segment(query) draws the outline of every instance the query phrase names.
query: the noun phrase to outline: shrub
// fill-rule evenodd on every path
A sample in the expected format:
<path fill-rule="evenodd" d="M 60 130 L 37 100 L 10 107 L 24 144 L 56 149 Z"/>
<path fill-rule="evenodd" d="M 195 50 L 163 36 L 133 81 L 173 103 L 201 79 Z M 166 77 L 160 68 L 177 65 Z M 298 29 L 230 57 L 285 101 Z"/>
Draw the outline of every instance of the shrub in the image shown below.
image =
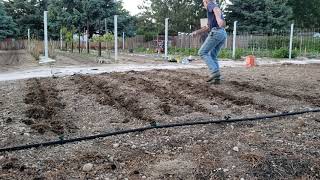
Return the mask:
<path fill-rule="evenodd" d="M 137 47 L 139 48 L 135 48 L 134 51 L 136 52 L 145 53 L 146 52 L 146 48 L 142 47 Z"/>
<path fill-rule="evenodd" d="M 290 39 L 289 36 L 268 36 L 266 37 L 262 37 L 258 39 L 254 39 L 249 41 L 249 46 L 250 48 L 255 47 L 256 49 L 258 48 L 272 50 L 283 48 L 289 48 Z M 300 48 L 301 45 L 303 49 L 306 48 L 307 48 L 308 51 L 314 51 L 312 50 L 319 51 L 320 51 L 320 39 L 316 39 L 311 37 L 303 37 L 301 42 L 301 38 L 299 37 L 294 37 L 293 40 L 293 47 L 296 48 Z"/>
<path fill-rule="evenodd" d="M 227 49 L 223 49 L 220 51 L 219 58 L 227 59 L 231 59 L 232 57 L 232 51 Z"/>
<path fill-rule="evenodd" d="M 285 48 L 279 48 L 281 49 L 274 50 L 272 53 L 272 57 L 275 58 L 289 58 L 289 49 Z M 292 58 L 296 58 L 298 54 L 299 53 L 295 50 L 293 50 L 292 53 Z"/>
<path fill-rule="evenodd" d="M 148 42 L 154 40 L 154 39 L 157 35 L 157 33 L 151 32 L 145 32 L 144 36 L 145 42 Z"/>

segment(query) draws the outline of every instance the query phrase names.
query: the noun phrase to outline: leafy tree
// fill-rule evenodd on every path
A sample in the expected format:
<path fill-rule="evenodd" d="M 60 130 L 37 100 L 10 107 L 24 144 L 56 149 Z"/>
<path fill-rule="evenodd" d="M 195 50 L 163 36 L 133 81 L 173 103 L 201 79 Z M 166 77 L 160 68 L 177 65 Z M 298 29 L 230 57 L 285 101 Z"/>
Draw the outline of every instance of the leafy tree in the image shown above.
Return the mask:
<path fill-rule="evenodd" d="M 104 25 L 99 26 L 99 21 L 102 22 L 106 17 L 109 31 L 113 29 L 113 16 L 117 14 L 119 17 L 118 19 L 119 33 L 126 32 L 127 35 L 132 36 L 135 34 L 136 26 L 136 19 L 130 16 L 128 11 L 124 10 L 121 1 L 117 2 L 112 0 L 26 0 L 6 0 L 8 1 L 3 1 L 5 9 L 8 13 L 8 16 L 11 16 L 16 24 L 19 24 L 18 32 L 14 34 L 18 37 L 27 37 L 27 29 L 30 28 L 31 34 L 39 38 L 43 38 L 43 10 L 48 9 L 49 20 L 48 18 L 49 34 L 50 38 L 57 39 L 59 38 L 61 28 L 64 27 L 71 31 L 71 27 L 75 27 L 78 33 L 82 32 L 86 29 L 89 29 L 90 36 L 100 29 L 104 29 Z"/>
<path fill-rule="evenodd" d="M 49 22 L 48 22 L 50 33 L 49 33 L 52 38 L 57 39 L 58 39 L 59 35 L 59 31 L 62 27 L 65 30 L 74 32 L 79 31 L 80 33 L 81 29 L 84 25 L 83 18 L 82 6 L 77 5 L 81 2 L 78 0 L 68 0 L 70 1 L 62 0 L 57 0 L 49 2 L 48 10 L 49 16 Z"/>
<path fill-rule="evenodd" d="M 164 26 L 165 18 L 169 18 L 170 23 L 169 34 L 175 35 L 179 32 L 189 32 L 200 27 L 200 19 L 206 17 L 206 13 L 204 9 L 203 10 L 202 0 L 145 0 L 144 2 L 145 6 L 139 7 L 145 11 L 141 14 L 139 19 L 142 26 L 139 26 L 138 33 L 148 33 L 150 29 L 154 30 L 162 35 L 164 32 Z M 189 28 L 191 24 L 191 29 Z"/>
<path fill-rule="evenodd" d="M 138 28 L 136 33 L 139 35 L 144 35 L 146 41 L 150 41 L 153 40 L 154 37 L 158 35 L 161 31 L 156 24 L 152 22 L 152 19 L 148 17 L 143 14 L 137 18 L 138 26 L 137 24 Z"/>
<path fill-rule="evenodd" d="M 0 40 L 2 40 L 9 37 L 13 37 L 17 29 L 16 30 L 16 25 L 13 21 L 12 17 L 8 16 L 4 9 L 4 7 L 2 3 L 0 1 Z"/>
<path fill-rule="evenodd" d="M 51 25 L 51 29 L 56 31 L 62 27 L 67 27 L 68 29 L 72 26 L 77 27 L 78 31 L 82 31 L 85 29 L 89 29 L 90 38 L 94 33 L 99 31 L 104 33 L 104 19 L 108 20 L 107 21 L 107 27 L 111 32 L 113 29 L 113 19 L 114 15 L 119 15 L 118 19 L 118 23 L 119 33 L 123 31 L 130 36 L 134 35 L 135 29 L 135 18 L 130 16 L 128 12 L 124 10 L 121 2 L 117 3 L 110 0 L 57 0 L 50 3 L 49 4 L 50 21 Z"/>
<path fill-rule="evenodd" d="M 43 37 L 43 12 L 45 7 L 44 7 L 46 3 L 42 0 L 7 0 L 9 1 L 4 1 L 5 8 L 9 16 L 11 16 L 16 24 L 18 24 L 18 30 L 16 36 L 19 37 L 27 37 L 27 29 L 30 28 L 31 32 L 34 36 L 41 37 Z"/>
<path fill-rule="evenodd" d="M 301 27 L 304 28 L 318 28 L 320 25 L 320 1 L 318 0 L 309 0 L 305 1 L 299 0 L 288 0 L 288 5 L 292 8 L 293 12 L 293 18 L 296 24 Z"/>
<path fill-rule="evenodd" d="M 232 25 L 234 21 L 238 21 L 238 29 L 241 31 L 255 32 L 268 31 L 272 32 L 272 29 L 280 30 L 284 29 L 288 29 L 292 15 L 292 10 L 287 4 L 287 0 L 231 0 L 232 4 L 226 7 L 226 19 L 228 24 Z"/>

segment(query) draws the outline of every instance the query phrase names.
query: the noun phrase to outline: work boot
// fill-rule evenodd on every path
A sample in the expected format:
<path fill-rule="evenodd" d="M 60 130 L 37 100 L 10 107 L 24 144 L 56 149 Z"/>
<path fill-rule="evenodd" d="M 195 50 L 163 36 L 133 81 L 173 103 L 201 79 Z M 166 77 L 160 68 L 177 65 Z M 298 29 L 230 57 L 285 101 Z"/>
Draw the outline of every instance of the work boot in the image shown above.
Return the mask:
<path fill-rule="evenodd" d="M 220 72 L 218 71 L 214 73 L 213 72 L 211 78 L 208 80 L 206 81 L 210 84 L 215 84 L 213 85 L 217 84 L 220 84 L 222 79 L 221 76 Z"/>
<path fill-rule="evenodd" d="M 209 84 L 214 85 L 220 85 L 222 80 L 220 79 L 215 79 L 211 81 L 210 80 Z"/>

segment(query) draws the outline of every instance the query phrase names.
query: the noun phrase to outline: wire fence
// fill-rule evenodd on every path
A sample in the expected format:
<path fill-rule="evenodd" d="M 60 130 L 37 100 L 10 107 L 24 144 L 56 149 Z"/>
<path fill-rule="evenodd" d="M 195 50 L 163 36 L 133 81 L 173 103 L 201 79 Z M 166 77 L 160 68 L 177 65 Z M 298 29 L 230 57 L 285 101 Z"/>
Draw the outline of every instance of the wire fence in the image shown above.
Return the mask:
<path fill-rule="evenodd" d="M 269 31 L 253 33 L 237 31 L 236 36 L 235 45 L 236 49 L 235 51 L 237 58 L 248 55 L 254 55 L 258 57 L 288 58 L 290 42 L 290 28 L 286 31 Z M 292 45 L 292 53 L 293 57 L 301 56 L 305 57 L 314 58 L 320 57 L 320 29 L 307 29 L 295 28 L 293 32 Z M 142 36 L 138 36 L 127 38 L 118 37 L 118 48 L 126 52 L 157 53 L 163 53 L 164 49 L 164 36 L 159 35 L 152 38 L 153 39 L 148 41 Z M 191 36 L 186 33 L 179 33 L 179 36 L 169 36 L 168 44 L 169 50 L 169 54 L 197 55 L 197 51 L 201 46 L 206 38 L 205 34 L 201 36 Z M 36 55 L 39 54 L 43 51 L 43 44 L 41 40 L 33 40 L 30 46 L 28 46 L 28 41 L 24 40 L 11 40 L 9 41 L 0 42 L 0 50 L 11 50 L 32 48 Z M 73 42 L 69 42 L 49 41 L 49 46 L 52 52 L 56 49 L 60 49 L 75 52 L 79 51 L 80 53 L 84 52 L 87 47 L 86 42 L 74 40 Z M 233 33 L 229 33 L 220 55 L 221 57 L 232 58 L 234 38 Z M 110 42 L 102 42 L 99 47 L 99 42 L 89 42 L 89 48 L 93 50 L 97 50 L 101 47 L 102 50 L 114 50 L 114 41 Z"/>
<path fill-rule="evenodd" d="M 27 46 L 27 42 L 24 40 L 23 40 L 7 39 L 7 40 L 0 42 L 0 50 L 16 50 L 25 49 Z"/>
<path fill-rule="evenodd" d="M 253 33 L 241 32 L 237 33 L 236 42 L 236 48 L 241 51 L 245 54 L 251 54 L 262 57 L 276 57 L 280 53 L 286 53 L 289 51 L 290 43 L 290 35 L 291 31 L 273 31 L 272 33 L 268 32 Z M 294 29 L 293 33 L 292 42 L 292 52 L 293 56 L 316 57 L 320 56 L 320 29 Z M 228 38 L 229 42 L 226 46 L 227 49 L 232 49 L 232 43 L 233 35 L 230 34 Z"/>
<path fill-rule="evenodd" d="M 286 31 L 278 31 L 253 33 L 245 32 L 237 32 L 235 43 L 236 51 L 236 56 L 254 55 L 260 57 L 268 57 L 283 58 L 287 58 L 289 52 L 290 42 L 290 30 Z M 309 57 L 311 58 L 316 57 L 320 57 L 320 29 L 297 29 L 299 28 L 293 30 L 292 47 L 292 54 L 294 57 L 299 56 Z M 174 44 L 173 48 L 184 48 L 182 49 L 194 48 L 199 49 L 207 36 L 201 37 L 192 37 L 186 34 L 182 34 L 184 35 L 178 36 L 176 43 L 171 43 Z M 222 53 L 231 55 L 233 48 L 233 33 L 229 33 L 225 43 L 223 47 Z"/>
<path fill-rule="evenodd" d="M 235 43 L 236 50 L 235 50 L 237 58 L 248 55 L 254 55 L 258 57 L 289 58 L 290 36 L 291 30 L 289 29 L 285 31 L 276 31 L 276 30 L 261 32 L 237 32 Z M 320 57 L 320 29 L 307 29 L 295 28 L 293 32 L 292 45 L 292 57 L 303 56 L 303 57 L 314 58 Z M 179 36 L 169 36 L 168 47 L 169 45 L 169 54 L 179 54 L 181 53 L 193 55 L 197 55 L 197 51 L 206 39 L 206 35 L 198 36 L 191 36 L 187 33 L 179 33 Z M 158 52 L 158 49 L 164 48 L 164 36 L 156 36 L 150 41 L 146 42 L 143 36 L 136 36 L 138 37 L 126 38 L 124 42 L 119 37 L 118 44 L 120 49 L 124 48 L 126 50 L 132 49 L 144 53 L 151 53 Z M 222 51 L 222 57 L 231 58 L 233 49 L 233 41 L 234 37 L 232 32 L 229 33 Z M 107 47 L 110 49 L 114 49 L 113 42 Z M 95 43 L 91 43 L 96 47 Z"/>

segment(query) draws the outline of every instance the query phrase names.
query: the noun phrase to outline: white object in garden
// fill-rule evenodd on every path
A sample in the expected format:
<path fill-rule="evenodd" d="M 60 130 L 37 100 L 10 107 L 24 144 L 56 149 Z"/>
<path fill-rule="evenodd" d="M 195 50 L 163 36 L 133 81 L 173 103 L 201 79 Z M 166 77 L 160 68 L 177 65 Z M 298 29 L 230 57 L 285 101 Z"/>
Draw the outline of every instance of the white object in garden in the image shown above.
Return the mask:
<path fill-rule="evenodd" d="M 208 26 L 208 18 L 203 18 L 201 19 L 200 20 L 201 28 Z"/>
<path fill-rule="evenodd" d="M 239 21 L 235 21 L 234 24 L 233 39 L 233 54 L 232 55 L 233 59 L 235 59 L 236 53 L 236 40 L 237 26 L 237 22 Z"/>
<path fill-rule="evenodd" d="M 166 18 L 165 21 L 165 60 L 168 60 L 168 24 L 169 18 Z"/>
<path fill-rule="evenodd" d="M 54 62 L 56 61 L 52 59 L 49 59 L 48 46 L 48 36 L 47 23 L 47 19 L 48 11 L 44 11 L 44 44 L 45 50 L 44 54 L 45 53 L 44 57 L 40 57 L 40 61 L 39 62 L 40 64 L 44 64 Z"/>
<path fill-rule="evenodd" d="M 115 45 L 114 49 L 115 47 L 115 61 L 119 60 L 118 59 L 118 40 L 117 36 L 118 32 L 117 17 L 119 16 L 115 15 L 114 18 L 114 33 Z"/>
<path fill-rule="evenodd" d="M 93 168 L 93 164 L 92 163 L 88 163 L 84 165 L 82 169 L 84 172 L 88 172 L 92 170 Z"/>
<path fill-rule="evenodd" d="M 316 33 L 312 36 L 315 38 L 320 38 L 320 33 Z"/>
<path fill-rule="evenodd" d="M 293 38 L 294 24 L 291 24 L 291 30 L 290 37 L 289 52 L 289 58 L 291 61 L 292 57 L 292 50 Z"/>
<path fill-rule="evenodd" d="M 87 36 L 86 34 L 82 35 L 80 37 L 80 42 L 82 43 L 86 42 Z M 79 39 L 79 34 L 73 34 L 73 39 L 74 41 L 78 41 Z"/>
<path fill-rule="evenodd" d="M 185 57 L 182 61 L 181 63 L 186 65 L 190 63 L 189 58 L 187 57 Z"/>
<path fill-rule="evenodd" d="M 190 55 L 188 58 L 189 61 L 193 61 L 195 59 Z"/>
<path fill-rule="evenodd" d="M 233 151 L 238 152 L 239 152 L 239 146 L 238 148 L 237 146 L 233 148 Z"/>

